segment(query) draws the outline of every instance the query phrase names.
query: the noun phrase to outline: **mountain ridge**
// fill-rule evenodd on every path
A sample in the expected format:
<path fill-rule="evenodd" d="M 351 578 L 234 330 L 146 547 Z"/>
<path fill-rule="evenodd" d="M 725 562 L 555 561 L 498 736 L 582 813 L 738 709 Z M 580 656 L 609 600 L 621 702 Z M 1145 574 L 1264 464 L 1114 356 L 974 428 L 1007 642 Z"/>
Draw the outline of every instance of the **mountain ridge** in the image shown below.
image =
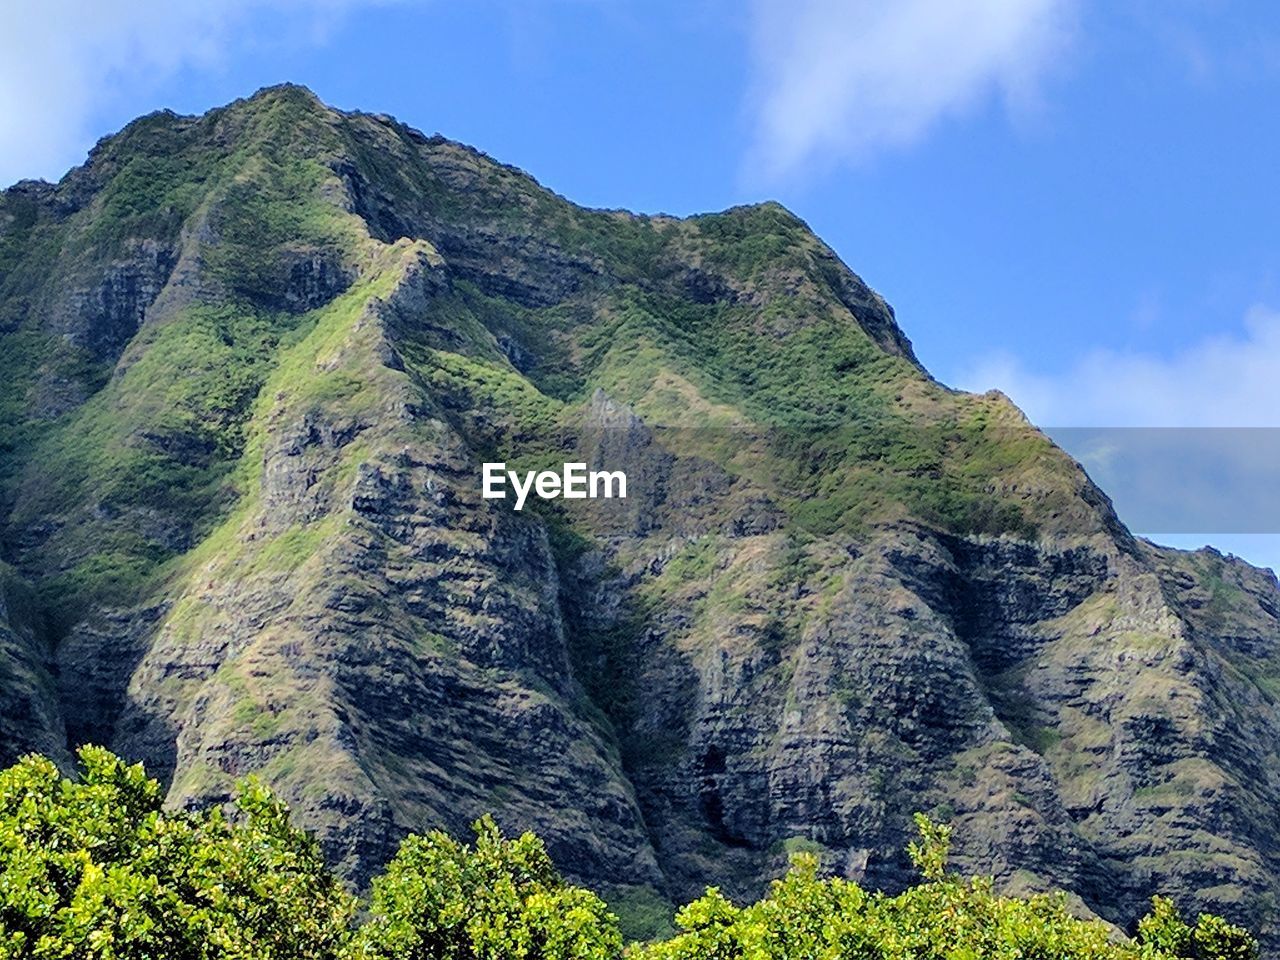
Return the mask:
<path fill-rule="evenodd" d="M 151 113 L 102 143 L 58 185 L 20 184 L 0 195 L 0 336 L 4 341 L 0 481 L 1 639 L 14 665 L 0 690 L 5 755 L 40 749 L 66 763 L 76 742 L 100 741 L 163 776 L 174 806 L 223 800 L 234 777 L 257 770 L 284 794 L 348 878 L 363 883 L 407 832 L 441 825 L 459 834 L 481 812 L 538 832 L 569 875 L 643 899 L 684 902 L 712 878 L 736 895 L 753 895 L 794 849 L 814 849 L 828 869 L 894 889 L 910 874 L 901 852 L 915 806 L 950 812 L 966 842 L 957 856 L 1013 889 L 1059 886 L 1114 923 L 1131 923 L 1157 888 L 1273 935 L 1279 844 L 1269 812 L 1280 789 L 1276 580 L 1210 553 L 1180 554 L 1133 539 L 1089 478 L 1001 396 L 952 392 L 923 371 L 889 307 L 788 211 L 773 202 L 681 219 L 582 209 L 476 151 L 369 114 L 335 112 L 302 88 L 284 85 L 195 118 Z M 569 455 L 631 466 L 639 493 L 624 505 L 547 505 L 517 516 L 478 498 L 478 462 L 489 455 L 534 467 Z"/>

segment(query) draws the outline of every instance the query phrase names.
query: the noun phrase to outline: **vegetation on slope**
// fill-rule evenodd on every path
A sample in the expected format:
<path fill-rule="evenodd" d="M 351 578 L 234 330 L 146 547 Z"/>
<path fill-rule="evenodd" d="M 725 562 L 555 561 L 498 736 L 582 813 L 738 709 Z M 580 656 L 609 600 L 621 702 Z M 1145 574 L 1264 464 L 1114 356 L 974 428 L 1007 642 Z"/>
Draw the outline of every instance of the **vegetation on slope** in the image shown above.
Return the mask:
<path fill-rule="evenodd" d="M 713 888 L 678 913 L 674 938 L 625 948 L 617 919 L 596 894 L 563 882 L 536 836 L 504 839 L 491 818 L 476 823 L 476 843 L 469 847 L 439 832 L 407 838 L 374 887 L 366 912 L 325 867 L 313 839 L 290 824 L 286 807 L 256 780 L 242 782 L 232 811 L 163 812 L 158 783 L 101 748 L 85 747 L 78 779 L 63 778 L 50 760 L 32 755 L 0 774 L 0 959 L 33 958 L 307 960 L 604 960 L 791 960 L 1039 958 L 1070 960 L 1252 960 L 1257 947 L 1245 931 L 1211 915 L 1187 925 L 1168 901 L 1159 898 L 1130 941 L 1100 922 L 1071 917 L 1061 896 L 999 897 L 987 878 L 962 879 L 945 871 L 950 831 L 918 815 L 921 838 L 909 848 L 924 882 L 896 896 L 866 892 L 853 882 L 818 877 L 815 859 L 801 855 L 759 903 L 737 908 Z"/>

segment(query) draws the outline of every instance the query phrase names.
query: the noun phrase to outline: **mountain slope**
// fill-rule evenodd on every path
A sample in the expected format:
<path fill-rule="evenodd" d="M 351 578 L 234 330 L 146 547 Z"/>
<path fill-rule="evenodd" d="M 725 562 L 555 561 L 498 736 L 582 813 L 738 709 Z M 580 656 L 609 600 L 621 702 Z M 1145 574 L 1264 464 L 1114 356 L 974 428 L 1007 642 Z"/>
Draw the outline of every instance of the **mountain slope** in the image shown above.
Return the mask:
<path fill-rule="evenodd" d="M 99 741 L 165 777 L 175 806 L 224 798 L 236 776 L 258 770 L 285 795 L 351 879 L 362 883 L 409 830 L 464 827 L 482 812 L 541 834 L 565 871 L 639 904 L 688 899 L 709 882 L 752 896 L 795 848 L 819 851 L 827 868 L 894 889 L 909 877 L 901 852 L 915 808 L 955 819 L 963 867 L 990 870 L 1009 888 L 1065 887 L 1101 916 L 1129 924 L 1157 889 L 1273 933 L 1278 848 L 1280 592 L 1273 577 L 1214 554 L 1166 551 L 1132 538 L 1079 467 L 1030 426 L 1003 396 L 953 393 L 920 368 L 890 309 L 790 213 L 772 203 L 681 220 L 581 209 L 475 151 L 374 116 L 330 110 L 301 88 L 281 86 L 197 118 L 152 114 L 106 140 L 58 185 L 22 183 L 0 195 L 0 497 L 4 570 L 0 638 L 10 655 L 0 705 L 6 755 Z M 628 472 L 627 500 L 535 502 L 522 511 L 480 497 L 480 464 L 494 459 L 525 469 L 575 460 Z"/>

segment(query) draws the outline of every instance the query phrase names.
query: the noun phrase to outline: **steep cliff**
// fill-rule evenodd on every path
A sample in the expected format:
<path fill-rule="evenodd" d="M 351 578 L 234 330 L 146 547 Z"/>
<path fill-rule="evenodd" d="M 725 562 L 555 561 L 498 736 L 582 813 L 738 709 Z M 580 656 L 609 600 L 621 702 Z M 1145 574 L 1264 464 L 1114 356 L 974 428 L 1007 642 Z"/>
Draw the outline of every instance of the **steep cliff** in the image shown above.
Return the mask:
<path fill-rule="evenodd" d="M 1100 916 L 1128 925 L 1158 888 L 1272 935 L 1280 871 L 1280 591 L 1273 576 L 1212 553 L 1180 554 L 1132 538 L 1083 472 L 1000 396 L 954 393 L 922 370 L 888 306 L 787 210 L 770 203 L 685 219 L 581 209 L 476 151 L 378 116 L 336 112 L 299 87 L 278 87 L 197 118 L 155 113 L 105 141 L 59 184 L 21 183 L 0 195 L 0 642 L 6 651 L 0 718 L 3 757 L 97 741 L 163 775 L 175 806 L 223 799 L 235 777 L 257 770 L 284 794 L 348 876 L 362 883 L 408 830 L 455 829 L 491 810 L 505 826 L 537 829 L 564 870 L 636 905 L 688 899 L 709 882 L 752 896 L 796 848 L 819 852 L 826 867 L 892 889 L 908 878 L 901 852 L 914 809 L 954 820 L 963 867 L 992 871 L 1007 888 L 1064 887 Z M 522 511 L 480 497 L 480 463 L 495 459 L 523 469 L 573 460 L 628 472 L 627 500 L 535 502 Z"/>

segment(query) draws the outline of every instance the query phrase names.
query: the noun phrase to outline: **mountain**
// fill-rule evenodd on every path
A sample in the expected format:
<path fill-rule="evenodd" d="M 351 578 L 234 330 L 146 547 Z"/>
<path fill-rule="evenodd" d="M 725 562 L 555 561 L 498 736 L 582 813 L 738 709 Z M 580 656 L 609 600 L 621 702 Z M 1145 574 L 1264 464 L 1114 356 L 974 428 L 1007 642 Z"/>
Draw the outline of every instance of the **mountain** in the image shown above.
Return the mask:
<path fill-rule="evenodd" d="M 173 807 L 224 801 L 237 777 L 257 771 L 284 796 L 351 882 L 363 885 L 408 831 L 465 828 L 488 811 L 507 829 L 535 829 L 563 870 L 639 914 L 693 898 L 711 881 L 735 897 L 755 897 L 795 849 L 818 852 L 826 869 L 894 890 L 911 877 L 902 851 L 917 809 L 954 822 L 960 868 L 992 872 L 1005 890 L 1065 888 L 1081 908 L 1127 926 L 1157 890 L 1259 929 L 1274 950 L 1280 873 L 1280 593 L 1274 576 L 1213 552 L 1173 552 L 1132 537 L 1086 474 L 1000 395 L 952 392 L 922 369 L 889 307 L 794 216 L 774 202 L 683 219 L 580 208 L 475 150 L 379 116 L 331 110 L 304 89 L 284 85 L 195 118 L 153 113 L 106 139 L 57 185 L 23 181 L 0 195 L 0 762 L 37 750 L 68 766 L 75 744 L 97 742 L 161 775 Z M 627 499 L 484 500 L 481 464 L 500 461 L 519 471 L 576 462 L 627 473 Z"/>

